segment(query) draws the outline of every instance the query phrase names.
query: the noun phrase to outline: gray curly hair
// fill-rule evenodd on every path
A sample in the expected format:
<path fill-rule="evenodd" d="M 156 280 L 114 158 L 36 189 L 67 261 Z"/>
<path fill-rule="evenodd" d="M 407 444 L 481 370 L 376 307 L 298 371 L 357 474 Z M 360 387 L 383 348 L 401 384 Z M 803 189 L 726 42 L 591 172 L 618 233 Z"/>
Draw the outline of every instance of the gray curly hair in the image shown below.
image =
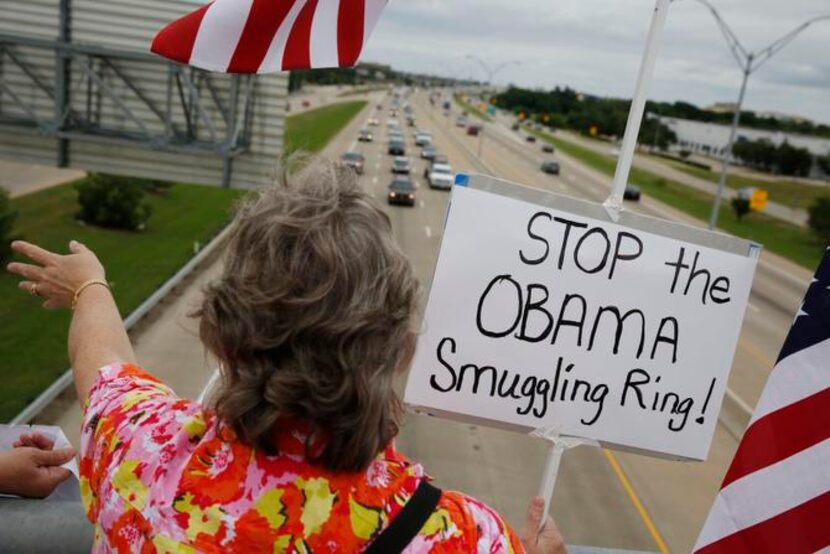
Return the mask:
<path fill-rule="evenodd" d="M 390 222 L 377 203 L 359 187 L 354 170 L 318 157 L 301 156 L 290 159 L 279 172 L 276 185 L 254 194 L 240 205 L 234 221 L 222 276 L 206 288 L 203 303 L 194 315 L 200 318 L 200 337 L 207 348 L 220 360 L 222 378 L 212 397 L 219 417 L 240 439 L 272 454 L 277 452 L 272 436 L 282 417 L 301 419 L 326 438 L 323 449 L 306 449 L 310 460 L 334 471 L 362 471 L 398 432 L 403 405 L 393 387 L 396 375 L 408 365 L 415 347 L 411 324 L 419 290 L 411 265 L 393 238 Z"/>

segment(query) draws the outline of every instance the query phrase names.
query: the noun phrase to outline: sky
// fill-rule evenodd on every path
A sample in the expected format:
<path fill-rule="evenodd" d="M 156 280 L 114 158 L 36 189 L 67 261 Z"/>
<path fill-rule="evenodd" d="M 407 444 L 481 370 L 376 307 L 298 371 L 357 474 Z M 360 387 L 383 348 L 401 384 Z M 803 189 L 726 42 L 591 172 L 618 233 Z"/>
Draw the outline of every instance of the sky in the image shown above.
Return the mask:
<path fill-rule="evenodd" d="M 389 64 L 401 70 L 484 80 L 487 75 L 479 63 L 466 55 L 477 55 L 492 68 L 508 62 L 494 77 L 494 83 L 546 89 L 559 85 L 596 95 L 631 98 L 655 0 L 390 0 L 363 54 L 363 61 Z M 697 0 L 675 0 L 671 3 L 649 98 L 666 101 L 684 100 L 701 106 L 737 100 L 742 74 L 710 12 Z M 801 116 L 830 124 L 830 19 L 813 24 L 750 76 L 744 108 L 759 111 L 775 111 Z M 749 52 L 759 51 L 813 16 L 830 15 L 830 0 L 710 0 Z"/>

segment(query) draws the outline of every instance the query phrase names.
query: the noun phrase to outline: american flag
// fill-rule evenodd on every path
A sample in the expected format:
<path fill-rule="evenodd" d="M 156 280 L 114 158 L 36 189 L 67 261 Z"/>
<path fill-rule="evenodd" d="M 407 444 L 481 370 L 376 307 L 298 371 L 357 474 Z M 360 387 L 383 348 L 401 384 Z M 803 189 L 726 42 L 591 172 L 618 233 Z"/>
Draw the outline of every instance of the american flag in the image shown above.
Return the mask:
<path fill-rule="evenodd" d="M 830 248 L 828 248 L 800 307 L 775 365 L 725 478 L 695 547 L 696 554 L 747 553 L 800 553 L 815 552 L 830 547 Z"/>
<path fill-rule="evenodd" d="M 213 71 L 233 73 L 264 73 L 295 69 L 354 66 L 373 29 L 387 0 L 216 0 L 165 26 L 154 38 L 151 49 L 155 53 L 178 62 Z"/>

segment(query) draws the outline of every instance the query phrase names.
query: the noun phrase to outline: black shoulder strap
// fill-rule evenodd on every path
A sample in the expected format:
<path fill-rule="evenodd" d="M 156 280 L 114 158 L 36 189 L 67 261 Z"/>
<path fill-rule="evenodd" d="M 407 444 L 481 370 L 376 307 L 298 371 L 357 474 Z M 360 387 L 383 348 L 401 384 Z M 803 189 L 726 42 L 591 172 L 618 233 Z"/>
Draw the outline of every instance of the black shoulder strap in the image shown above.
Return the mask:
<path fill-rule="evenodd" d="M 433 486 L 424 479 L 419 485 L 415 492 L 392 522 L 370 544 L 363 554 L 379 554 L 400 553 L 414 538 L 426 522 L 437 506 L 442 493 L 440 489 Z"/>

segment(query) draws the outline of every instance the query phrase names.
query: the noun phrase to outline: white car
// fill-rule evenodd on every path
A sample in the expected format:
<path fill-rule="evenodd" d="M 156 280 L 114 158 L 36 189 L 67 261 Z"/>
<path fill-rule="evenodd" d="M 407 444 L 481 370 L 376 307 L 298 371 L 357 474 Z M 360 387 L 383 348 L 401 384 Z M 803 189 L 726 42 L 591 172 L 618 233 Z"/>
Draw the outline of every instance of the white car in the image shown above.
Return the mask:
<path fill-rule="evenodd" d="M 387 127 L 399 127 L 399 123 L 397 119 L 395 118 L 388 118 L 386 122 Z"/>
<path fill-rule="evenodd" d="M 380 122 L 379 121 L 377 118 L 369 118 L 367 122 L 368 125 L 371 126 L 378 126 Z"/>
<path fill-rule="evenodd" d="M 433 164 L 430 172 L 428 176 L 428 183 L 431 188 L 450 190 L 454 184 L 455 176 L 449 164 Z"/>
<path fill-rule="evenodd" d="M 432 140 L 431 134 L 427 132 L 421 132 L 416 135 L 415 140 L 415 144 L 418 146 L 425 146 L 431 144 Z"/>

